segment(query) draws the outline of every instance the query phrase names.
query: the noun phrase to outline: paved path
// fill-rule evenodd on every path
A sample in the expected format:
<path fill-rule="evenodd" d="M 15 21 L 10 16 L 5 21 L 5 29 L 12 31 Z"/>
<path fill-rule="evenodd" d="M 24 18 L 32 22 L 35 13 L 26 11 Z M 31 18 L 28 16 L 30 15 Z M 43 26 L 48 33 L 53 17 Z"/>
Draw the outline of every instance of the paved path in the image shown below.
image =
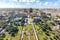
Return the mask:
<path fill-rule="evenodd" d="M 35 39 L 38 40 L 38 36 L 37 35 L 36 30 L 33 23 L 32 24 L 35 36 Z"/>
<path fill-rule="evenodd" d="M 30 33 L 28 33 L 28 40 L 30 40 Z"/>
<path fill-rule="evenodd" d="M 25 29 L 25 27 L 23 27 L 20 38 L 20 40 L 23 40 L 24 33 Z"/>

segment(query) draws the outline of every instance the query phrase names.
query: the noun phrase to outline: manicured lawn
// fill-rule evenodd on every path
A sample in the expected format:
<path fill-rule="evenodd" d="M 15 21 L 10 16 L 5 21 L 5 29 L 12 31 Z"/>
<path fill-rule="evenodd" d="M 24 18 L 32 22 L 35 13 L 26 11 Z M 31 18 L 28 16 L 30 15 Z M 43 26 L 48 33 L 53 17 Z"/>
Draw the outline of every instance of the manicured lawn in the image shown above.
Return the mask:
<path fill-rule="evenodd" d="M 29 38 L 27 37 L 30 36 L 30 40 L 35 40 L 35 38 L 33 28 L 31 24 L 28 24 L 27 26 L 26 24 L 25 31 L 29 32 L 26 34 L 30 33 L 30 35 L 26 36 L 27 38 L 25 39 Z"/>
<path fill-rule="evenodd" d="M 44 40 L 45 36 L 46 38 L 45 31 L 44 33 L 39 25 L 35 25 L 35 26 L 37 33 L 39 40 Z"/>
<path fill-rule="evenodd" d="M 18 26 L 18 29 L 21 30 L 22 30 L 22 26 Z"/>
<path fill-rule="evenodd" d="M 31 35 L 30 38 L 30 40 L 35 40 L 34 35 Z"/>
<path fill-rule="evenodd" d="M 23 40 L 28 40 L 28 36 L 24 35 L 24 36 Z"/>
<path fill-rule="evenodd" d="M 25 29 L 28 30 L 32 29 L 32 25 L 31 24 L 27 24 L 29 25 L 26 25 Z"/>

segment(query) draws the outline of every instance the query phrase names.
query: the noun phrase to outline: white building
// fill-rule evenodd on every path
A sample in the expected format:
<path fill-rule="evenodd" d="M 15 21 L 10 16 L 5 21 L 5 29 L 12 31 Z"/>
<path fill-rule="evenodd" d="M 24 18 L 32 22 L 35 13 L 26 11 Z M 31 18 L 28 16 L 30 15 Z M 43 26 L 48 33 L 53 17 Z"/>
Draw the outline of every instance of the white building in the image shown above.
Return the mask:
<path fill-rule="evenodd" d="M 57 26 L 53 26 L 52 30 L 55 30 L 60 29 L 60 24 L 55 25 Z"/>
<path fill-rule="evenodd" d="M 60 29 L 60 26 L 59 23 L 56 27 L 56 29 Z"/>
<path fill-rule="evenodd" d="M 18 17 L 13 20 L 17 21 L 23 19 L 21 18 L 23 17 Z"/>

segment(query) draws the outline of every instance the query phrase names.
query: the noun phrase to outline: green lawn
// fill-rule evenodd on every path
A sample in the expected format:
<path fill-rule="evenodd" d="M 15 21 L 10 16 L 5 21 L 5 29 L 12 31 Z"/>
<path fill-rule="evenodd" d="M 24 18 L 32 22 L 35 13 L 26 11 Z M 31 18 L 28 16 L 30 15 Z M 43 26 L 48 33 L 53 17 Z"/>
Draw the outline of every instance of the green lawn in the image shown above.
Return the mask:
<path fill-rule="evenodd" d="M 28 40 L 28 38 L 25 34 L 23 40 Z"/>
<path fill-rule="evenodd" d="M 27 24 L 29 25 L 26 25 L 25 29 L 27 30 L 32 29 L 32 25 L 31 24 Z"/>
<path fill-rule="evenodd" d="M 29 24 L 25 26 L 25 31 L 29 32 L 26 34 L 30 33 L 30 40 L 35 40 L 35 38 L 33 28 L 31 24 Z M 28 38 L 27 35 L 26 37 Z M 29 36 L 29 35 L 28 34 L 28 36 Z"/>
<path fill-rule="evenodd" d="M 39 25 L 35 25 L 35 26 L 37 33 L 39 40 L 44 40 L 45 36 L 46 38 L 45 31 L 44 33 Z"/>
<path fill-rule="evenodd" d="M 21 30 L 22 30 L 22 26 L 18 26 L 18 29 Z"/>

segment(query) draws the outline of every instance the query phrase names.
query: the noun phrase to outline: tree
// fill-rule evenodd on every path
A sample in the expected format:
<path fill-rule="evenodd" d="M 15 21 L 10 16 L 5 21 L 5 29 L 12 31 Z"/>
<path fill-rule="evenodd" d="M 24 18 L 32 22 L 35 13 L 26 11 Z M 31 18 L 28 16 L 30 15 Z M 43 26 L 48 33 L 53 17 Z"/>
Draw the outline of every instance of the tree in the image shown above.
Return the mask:
<path fill-rule="evenodd" d="M 0 35 L 0 40 L 4 40 L 3 39 L 5 36 L 4 32 L 3 34 L 2 32 Z"/>
<path fill-rule="evenodd" d="M 11 34 L 11 36 L 16 36 L 14 35 L 18 32 L 18 28 L 17 27 L 13 27 L 9 30 L 9 34 Z"/>

